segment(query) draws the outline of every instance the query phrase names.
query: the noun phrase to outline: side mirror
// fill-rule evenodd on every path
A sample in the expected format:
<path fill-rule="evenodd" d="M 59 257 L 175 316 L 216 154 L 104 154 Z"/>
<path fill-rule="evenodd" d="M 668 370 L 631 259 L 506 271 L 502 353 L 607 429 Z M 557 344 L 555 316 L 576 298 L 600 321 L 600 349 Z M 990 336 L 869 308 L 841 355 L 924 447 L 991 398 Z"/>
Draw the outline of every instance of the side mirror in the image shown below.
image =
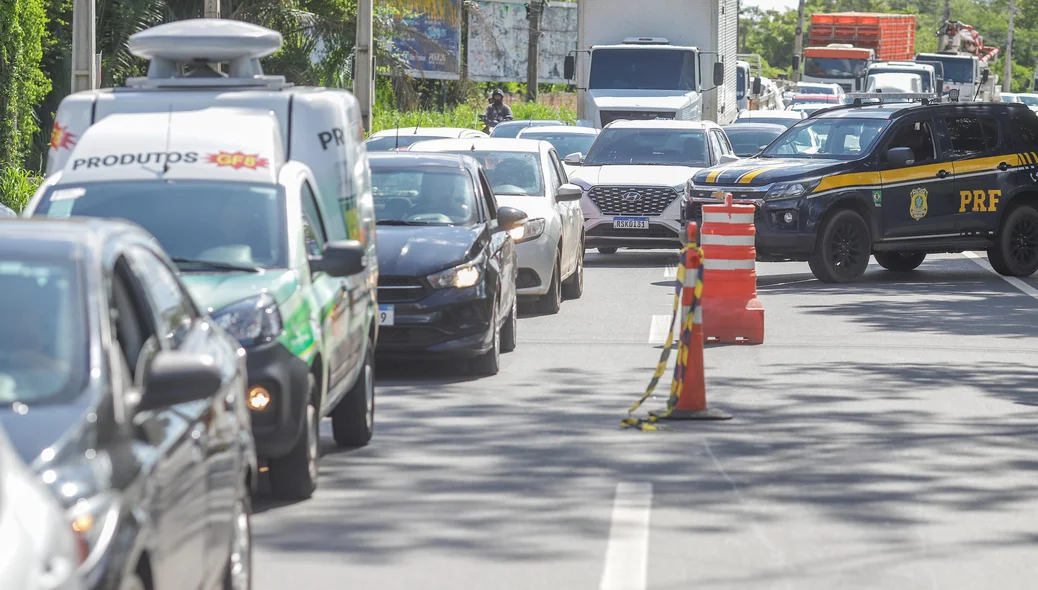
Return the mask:
<path fill-rule="evenodd" d="M 571 183 L 561 185 L 556 194 L 556 200 L 561 202 L 568 201 L 578 201 L 582 197 L 583 191 L 579 186 Z"/>
<path fill-rule="evenodd" d="M 760 95 L 762 92 L 762 82 L 759 76 L 753 79 L 752 88 L 752 94 L 756 95 Z"/>
<path fill-rule="evenodd" d="M 179 404 L 197 401 L 213 397 L 220 391 L 223 381 L 220 369 L 211 357 L 174 351 L 162 351 L 157 353 L 149 365 L 143 381 L 143 392 L 136 411 L 143 411 L 164 408 Z"/>
<path fill-rule="evenodd" d="M 794 55 L 792 61 L 792 72 L 799 72 L 800 68 L 801 57 L 798 55 Z"/>
<path fill-rule="evenodd" d="M 725 77 L 724 64 L 723 62 L 715 62 L 713 68 L 713 82 L 714 86 L 719 86 L 723 85 Z"/>
<path fill-rule="evenodd" d="M 913 164 L 915 160 L 913 151 L 909 148 L 905 147 L 899 147 L 888 150 L 886 154 L 888 163 L 896 167 L 903 167 Z"/>
<path fill-rule="evenodd" d="M 582 153 L 576 152 L 567 155 L 564 159 L 564 163 L 569 165 L 578 166 L 582 164 L 584 158 Z"/>
<path fill-rule="evenodd" d="M 507 232 L 522 226 L 527 221 L 527 214 L 520 210 L 512 207 L 502 206 L 497 209 L 497 217 L 499 229 Z"/>
<path fill-rule="evenodd" d="M 575 75 L 575 56 L 569 55 L 564 58 L 564 79 L 568 80 L 572 80 Z"/>
<path fill-rule="evenodd" d="M 763 152 L 768 146 L 768 144 L 766 144 L 758 147 L 758 152 Z"/>
<path fill-rule="evenodd" d="M 739 156 L 732 154 L 722 154 L 719 158 L 719 164 L 728 164 L 739 161 L 741 159 Z"/>
<path fill-rule="evenodd" d="M 954 102 L 958 102 L 959 98 L 959 94 L 960 94 L 958 89 L 953 89 L 948 92 L 949 101 Z"/>
<path fill-rule="evenodd" d="M 323 272 L 333 277 L 344 277 L 362 272 L 365 267 L 364 257 L 366 252 L 364 245 L 357 241 L 349 240 L 328 242 L 325 246 L 320 257 L 309 257 L 309 265 L 312 272 Z"/>

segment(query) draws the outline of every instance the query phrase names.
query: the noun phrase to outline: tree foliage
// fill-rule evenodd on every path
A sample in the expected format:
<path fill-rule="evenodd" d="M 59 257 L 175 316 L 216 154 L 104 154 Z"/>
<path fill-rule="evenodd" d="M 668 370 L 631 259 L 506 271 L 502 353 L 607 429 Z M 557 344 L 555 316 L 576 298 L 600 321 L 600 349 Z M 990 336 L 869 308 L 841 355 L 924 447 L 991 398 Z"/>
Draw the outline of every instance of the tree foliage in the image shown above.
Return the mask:
<path fill-rule="evenodd" d="M 38 127 L 35 109 L 50 89 L 50 82 L 39 66 L 43 57 L 43 45 L 46 32 L 46 12 L 43 0 L 0 0 L 0 166 L 21 165 Z"/>

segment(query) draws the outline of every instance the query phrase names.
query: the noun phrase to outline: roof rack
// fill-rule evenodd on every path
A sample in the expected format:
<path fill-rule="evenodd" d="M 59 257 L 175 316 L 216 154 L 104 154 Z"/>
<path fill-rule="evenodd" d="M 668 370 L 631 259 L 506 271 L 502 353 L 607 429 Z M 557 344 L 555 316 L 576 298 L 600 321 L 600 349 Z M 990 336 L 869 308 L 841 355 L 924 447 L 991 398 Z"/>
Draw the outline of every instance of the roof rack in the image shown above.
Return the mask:
<path fill-rule="evenodd" d="M 128 78 L 126 86 L 132 88 L 210 88 L 217 87 L 282 88 L 291 86 L 283 76 L 264 75 L 260 60 L 281 49 L 283 38 L 279 32 L 257 25 L 229 19 L 189 19 L 160 25 L 132 35 L 129 39 L 128 48 L 136 56 L 150 60 L 147 77 Z M 226 73 L 214 66 L 227 63 Z"/>

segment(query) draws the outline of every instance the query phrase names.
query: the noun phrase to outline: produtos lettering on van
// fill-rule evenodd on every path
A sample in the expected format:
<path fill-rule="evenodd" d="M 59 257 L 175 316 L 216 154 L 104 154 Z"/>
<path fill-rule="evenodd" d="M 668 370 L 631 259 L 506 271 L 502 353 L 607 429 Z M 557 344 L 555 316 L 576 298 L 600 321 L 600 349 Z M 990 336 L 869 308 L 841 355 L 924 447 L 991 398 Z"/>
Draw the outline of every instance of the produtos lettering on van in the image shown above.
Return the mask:
<path fill-rule="evenodd" d="M 77 170 L 81 168 L 89 169 L 94 168 L 122 166 L 156 164 L 175 164 L 181 162 L 192 164 L 198 162 L 199 153 L 195 152 L 177 152 L 157 152 L 114 154 L 74 159 L 72 169 Z"/>

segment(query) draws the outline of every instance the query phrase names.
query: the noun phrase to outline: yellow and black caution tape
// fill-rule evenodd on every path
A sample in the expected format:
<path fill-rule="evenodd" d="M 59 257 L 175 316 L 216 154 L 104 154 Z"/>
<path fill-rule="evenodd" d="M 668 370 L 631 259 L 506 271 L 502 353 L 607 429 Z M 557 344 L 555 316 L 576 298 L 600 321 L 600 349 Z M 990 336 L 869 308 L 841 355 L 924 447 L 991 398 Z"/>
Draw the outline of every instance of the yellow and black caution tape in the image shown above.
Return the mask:
<path fill-rule="evenodd" d="M 668 416 L 676 406 L 679 400 L 687 364 L 691 334 L 695 316 L 703 292 L 704 253 L 701 247 L 696 247 L 700 263 L 697 273 L 692 302 L 686 317 L 682 318 L 677 358 L 666 411 L 657 415 L 650 414 L 647 418 L 638 418 L 632 415 L 655 390 L 667 367 L 670 351 L 673 344 L 673 328 L 680 308 L 686 270 L 684 263 L 686 250 L 689 246 L 682 250 L 677 273 L 677 285 L 671 319 L 665 345 L 652 379 L 641 397 L 628 411 L 628 417 L 621 422 L 621 428 L 634 427 L 644 431 L 657 430 L 656 422 Z"/>

